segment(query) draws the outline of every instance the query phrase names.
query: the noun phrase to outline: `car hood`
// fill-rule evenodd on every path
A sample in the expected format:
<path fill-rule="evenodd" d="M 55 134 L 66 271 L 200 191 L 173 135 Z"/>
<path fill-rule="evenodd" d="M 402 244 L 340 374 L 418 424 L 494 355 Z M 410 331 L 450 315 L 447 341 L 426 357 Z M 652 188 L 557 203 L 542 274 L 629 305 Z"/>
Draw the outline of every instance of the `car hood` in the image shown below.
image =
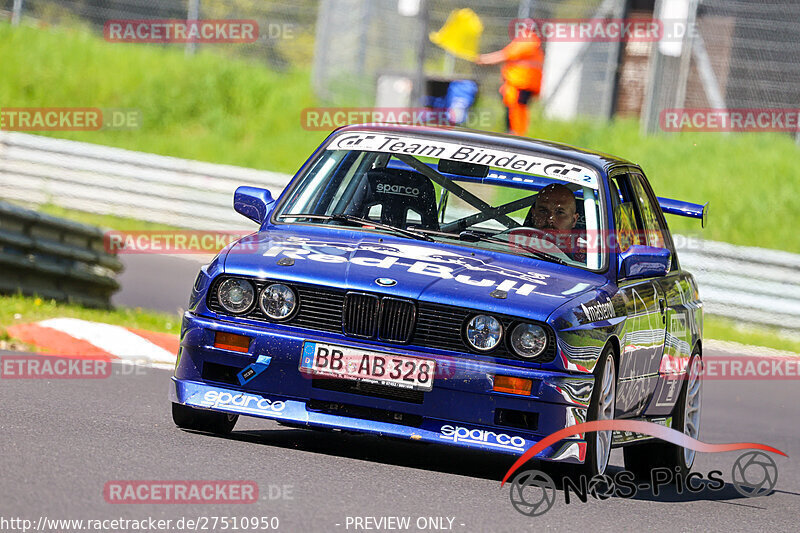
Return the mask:
<path fill-rule="evenodd" d="M 517 255 L 487 251 L 472 247 L 435 243 L 348 229 L 292 225 L 291 229 L 282 226 L 250 235 L 229 248 L 224 265 L 224 273 L 369 292 L 506 314 L 544 321 L 556 309 L 570 299 L 606 283 L 604 276 L 583 270 Z"/>

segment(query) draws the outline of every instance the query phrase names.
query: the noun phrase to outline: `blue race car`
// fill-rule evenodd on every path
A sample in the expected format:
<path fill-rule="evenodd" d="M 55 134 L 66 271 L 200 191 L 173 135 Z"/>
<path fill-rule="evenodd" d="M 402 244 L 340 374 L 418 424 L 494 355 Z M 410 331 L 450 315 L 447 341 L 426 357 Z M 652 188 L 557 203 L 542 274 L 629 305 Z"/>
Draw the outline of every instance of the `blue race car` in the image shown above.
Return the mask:
<path fill-rule="evenodd" d="M 348 126 L 334 131 L 303 166 L 276 201 L 264 188 L 238 187 L 233 208 L 259 225 L 259 230 L 227 247 L 198 274 L 182 324 L 181 345 L 170 392 L 174 420 L 178 427 L 224 434 L 232 430 L 239 414 L 267 418 L 292 426 L 339 429 L 519 455 L 548 434 L 583 421 L 622 418 L 655 421 L 697 438 L 701 403 L 702 307 L 694 277 L 681 268 L 663 212 L 703 219 L 705 206 L 655 197 L 641 168 L 622 159 L 548 142 L 468 130 L 393 125 Z M 695 452 L 643 436 L 599 431 L 566 439 L 542 451 L 541 459 L 573 463 L 591 475 L 604 472 L 612 446 L 624 446 L 626 467 L 637 470 L 654 463 L 684 470 L 691 468 Z"/>

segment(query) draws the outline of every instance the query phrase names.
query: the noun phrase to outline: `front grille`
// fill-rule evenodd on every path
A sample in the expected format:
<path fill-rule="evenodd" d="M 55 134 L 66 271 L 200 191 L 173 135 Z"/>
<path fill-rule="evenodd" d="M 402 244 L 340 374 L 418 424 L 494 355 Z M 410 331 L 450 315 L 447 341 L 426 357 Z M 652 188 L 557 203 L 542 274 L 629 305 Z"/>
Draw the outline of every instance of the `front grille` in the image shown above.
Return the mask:
<path fill-rule="evenodd" d="M 409 341 L 415 325 L 416 312 L 414 304 L 410 301 L 387 297 L 382 300 L 381 318 L 380 322 L 379 335 L 382 340 L 393 342 L 405 343 Z"/>
<path fill-rule="evenodd" d="M 463 330 L 468 319 L 481 311 L 445 305 L 353 292 L 312 285 L 287 283 L 298 295 L 299 307 L 296 313 L 283 323 L 311 330 L 338 333 L 364 339 L 382 340 L 388 342 L 455 352 L 476 352 L 468 346 L 463 336 Z M 519 318 L 490 313 L 500 320 L 504 328 L 504 341 L 494 350 L 482 355 L 517 359 L 508 346 L 511 329 L 520 322 Z M 549 326 L 540 323 L 547 333 L 548 343 L 545 352 L 536 359 L 537 363 L 554 361 L 557 352 L 555 335 Z M 216 289 L 226 276 L 219 276 L 209 289 L 207 303 L 210 310 L 223 314 L 227 314 L 217 301 Z M 244 316 L 250 319 L 268 322 L 273 322 L 256 306 Z M 258 292 L 273 281 L 251 279 Z"/>
<path fill-rule="evenodd" d="M 318 287 L 302 286 L 295 286 L 299 298 L 300 306 L 296 315 L 292 318 L 291 323 L 300 327 L 337 333 L 342 333 L 342 314 L 344 298 L 344 293 Z"/>
<path fill-rule="evenodd" d="M 446 350 L 458 351 L 471 350 L 465 343 L 463 331 L 466 321 L 479 312 L 473 310 L 438 304 L 419 302 L 419 308 L 417 326 L 410 344 Z M 503 325 L 504 339 L 497 348 L 485 354 L 494 357 L 503 357 L 516 358 L 509 347 L 509 340 L 512 329 L 520 322 L 518 318 L 489 313 L 497 318 Z M 547 346 L 544 353 L 539 356 L 535 362 L 552 362 L 556 356 L 556 339 L 550 327 L 541 324 L 547 333 Z"/>
<path fill-rule="evenodd" d="M 345 379 L 335 378 L 314 378 L 312 381 L 312 387 L 317 389 L 361 395 L 419 404 L 423 403 L 424 395 L 423 391 L 409 389 Z"/>
<path fill-rule="evenodd" d="M 348 293 L 345 297 L 344 303 L 343 320 L 343 329 L 345 334 L 358 337 L 373 338 L 376 336 L 381 303 L 377 296 L 360 293 Z"/>
<path fill-rule="evenodd" d="M 292 288 L 296 291 L 299 299 L 299 307 L 296 313 L 286 323 L 296 326 L 314 330 L 336 333 L 342 333 L 342 313 L 345 294 L 341 291 L 333 290 L 322 287 L 306 285 L 291 284 Z M 223 314 L 227 314 L 218 302 L 216 289 L 225 278 L 219 276 L 209 290 L 207 303 L 210 310 Z M 257 304 L 246 316 L 250 319 L 268 322 L 273 322 L 261 310 Z M 263 280 L 251 280 L 255 284 L 257 293 L 272 282 Z"/>

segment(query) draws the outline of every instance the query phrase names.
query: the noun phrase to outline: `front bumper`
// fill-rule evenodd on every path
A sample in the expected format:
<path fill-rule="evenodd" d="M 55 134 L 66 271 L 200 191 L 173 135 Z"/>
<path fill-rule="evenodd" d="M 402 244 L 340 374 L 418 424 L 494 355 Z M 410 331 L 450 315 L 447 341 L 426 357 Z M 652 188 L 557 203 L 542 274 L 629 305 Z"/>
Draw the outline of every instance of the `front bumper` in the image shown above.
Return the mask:
<path fill-rule="evenodd" d="M 272 419 L 292 424 L 341 429 L 518 455 L 546 436 L 562 428 L 584 421 L 594 377 L 527 368 L 500 361 L 493 362 L 466 354 L 458 357 L 435 349 L 423 353 L 403 347 L 356 341 L 344 336 L 270 324 L 253 324 L 243 321 L 216 320 L 187 313 L 184 320 L 180 354 L 170 389 L 170 401 L 198 408 Z M 375 351 L 435 359 L 438 367 L 448 369 L 444 375 L 437 374 L 431 391 L 411 396 L 402 393 L 377 396 L 370 392 L 325 388 L 298 369 L 304 341 L 330 343 Z M 580 463 L 585 459 L 585 440 L 574 438 L 557 443 L 538 454 L 541 459 Z M 534 381 L 530 397 L 492 391 L 494 375 L 521 377 Z M 253 338 L 248 354 L 213 347 L 215 331 L 245 335 Z M 253 363 L 260 354 L 271 358 L 267 368 L 243 385 L 229 378 Z M 519 413 L 525 414 L 525 424 L 519 424 Z"/>

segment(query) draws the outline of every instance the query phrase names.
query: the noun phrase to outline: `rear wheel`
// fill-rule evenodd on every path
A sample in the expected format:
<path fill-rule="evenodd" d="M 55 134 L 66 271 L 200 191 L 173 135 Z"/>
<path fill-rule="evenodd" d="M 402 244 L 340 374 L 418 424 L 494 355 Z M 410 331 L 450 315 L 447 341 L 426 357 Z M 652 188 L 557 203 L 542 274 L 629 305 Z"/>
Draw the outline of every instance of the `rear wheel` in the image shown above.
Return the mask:
<path fill-rule="evenodd" d="M 238 415 L 216 412 L 194 408 L 176 403 L 172 403 L 172 416 L 174 422 L 179 428 L 225 435 L 230 433 L 233 429 L 238 419 Z"/>
<path fill-rule="evenodd" d="M 644 480 L 649 477 L 652 469 L 658 467 L 667 468 L 683 475 L 689 474 L 697 452 L 693 450 L 667 442 L 657 441 L 625 447 L 624 452 L 625 468 Z M 699 435 L 700 417 L 702 402 L 702 360 L 697 352 L 691 358 L 684 382 L 673 412 L 672 428 L 677 430 L 692 438 L 697 439 Z"/>

